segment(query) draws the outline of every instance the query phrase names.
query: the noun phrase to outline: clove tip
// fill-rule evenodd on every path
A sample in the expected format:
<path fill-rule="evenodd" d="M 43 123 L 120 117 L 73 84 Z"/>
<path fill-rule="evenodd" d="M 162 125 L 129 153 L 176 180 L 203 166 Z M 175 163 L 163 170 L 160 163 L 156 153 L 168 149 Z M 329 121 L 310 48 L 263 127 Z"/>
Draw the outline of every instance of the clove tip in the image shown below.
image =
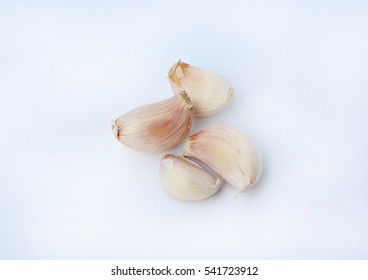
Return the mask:
<path fill-rule="evenodd" d="M 114 135 L 118 140 L 119 134 L 118 128 L 116 124 L 116 120 L 114 121 L 112 121 L 111 124 L 111 128 Z"/>

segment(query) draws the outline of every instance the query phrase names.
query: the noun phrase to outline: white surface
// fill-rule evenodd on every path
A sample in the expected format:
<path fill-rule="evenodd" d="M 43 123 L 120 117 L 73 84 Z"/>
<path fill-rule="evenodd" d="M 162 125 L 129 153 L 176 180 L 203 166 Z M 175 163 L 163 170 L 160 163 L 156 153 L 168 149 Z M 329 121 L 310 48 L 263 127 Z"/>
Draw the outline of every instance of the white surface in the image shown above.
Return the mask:
<path fill-rule="evenodd" d="M 161 1 L 159 5 L 149 1 L 101 2 L 75 1 L 53 4 L 41 1 L 27 4 L 22 1 L 7 3 L 0 3 L 0 129 L 0 258 L 5 259 L 114 259 L 284 259 L 341 259 L 368 258 L 368 176 L 367 168 L 368 148 L 368 82 L 368 5 L 366 1 Z M 179 201 L 165 193 L 158 180 L 158 163 L 163 154 L 146 154 L 133 151 L 117 142 L 110 130 L 110 121 L 134 107 L 171 97 L 172 93 L 166 75 L 172 64 L 179 58 L 188 63 L 223 74 L 236 87 L 237 99 L 223 112 L 208 119 L 195 119 L 191 133 L 214 123 L 228 123 L 242 128 L 256 141 L 263 155 L 264 172 L 258 185 L 234 201 L 235 189 L 226 184 L 219 193 L 208 200 L 191 203 Z M 180 154 L 181 145 L 169 152 Z"/>

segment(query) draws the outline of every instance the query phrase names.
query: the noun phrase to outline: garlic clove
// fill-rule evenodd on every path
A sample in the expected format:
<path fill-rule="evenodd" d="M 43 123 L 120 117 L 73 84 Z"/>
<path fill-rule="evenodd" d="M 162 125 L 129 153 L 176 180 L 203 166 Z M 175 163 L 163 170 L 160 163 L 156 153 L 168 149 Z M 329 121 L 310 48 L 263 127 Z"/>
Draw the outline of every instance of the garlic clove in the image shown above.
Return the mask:
<path fill-rule="evenodd" d="M 220 177 L 212 175 L 194 162 L 182 157 L 169 154 L 165 154 L 161 160 L 159 173 L 161 182 L 166 190 L 174 197 L 184 200 L 199 200 L 207 198 L 213 195 L 219 190 L 221 183 Z"/>
<path fill-rule="evenodd" d="M 213 125 L 196 133 L 188 138 L 183 149 L 183 155 L 192 157 L 202 162 L 210 167 L 224 179 L 232 185 L 238 188 L 239 192 L 243 192 L 256 184 L 262 172 L 262 162 L 260 154 L 254 142 L 245 134 L 240 129 L 227 125 Z"/>
<path fill-rule="evenodd" d="M 112 122 L 112 129 L 113 133 L 120 142 L 134 149 L 139 150 L 153 152 L 158 152 L 166 150 L 178 144 L 186 137 L 190 130 L 192 119 L 192 103 L 184 91 L 180 95 L 169 98 L 160 102 L 139 107 L 128 112 Z"/>
<path fill-rule="evenodd" d="M 174 64 L 170 70 L 168 76 L 174 93 L 177 94 L 184 90 L 189 96 L 193 104 L 193 115 L 200 117 L 204 117 L 213 115 L 223 110 L 230 102 L 234 98 L 235 94 L 234 90 L 229 82 L 225 78 L 218 74 L 195 67 L 179 60 L 179 61 Z"/>

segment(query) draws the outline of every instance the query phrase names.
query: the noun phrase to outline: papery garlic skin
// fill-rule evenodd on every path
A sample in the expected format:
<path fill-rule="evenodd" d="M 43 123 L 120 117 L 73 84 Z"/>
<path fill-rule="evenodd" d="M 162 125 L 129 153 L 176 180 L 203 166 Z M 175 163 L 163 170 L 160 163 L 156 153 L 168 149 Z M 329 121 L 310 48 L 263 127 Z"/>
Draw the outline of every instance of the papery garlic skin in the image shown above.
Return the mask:
<path fill-rule="evenodd" d="M 179 61 L 174 64 L 170 70 L 168 76 L 173 90 L 175 94 L 185 91 L 190 98 L 193 104 L 193 115 L 200 117 L 205 117 L 213 115 L 223 110 L 230 102 L 234 98 L 235 94 L 234 90 L 229 82 L 225 78 L 218 74 L 195 67 L 179 60 Z"/>
<path fill-rule="evenodd" d="M 192 121 L 191 101 L 185 93 L 181 93 L 181 95 L 175 96 L 157 103 L 142 106 L 128 112 L 115 120 L 112 124 L 112 130 L 117 139 L 122 143 L 134 149 L 143 151 L 154 152 L 158 152 L 166 150 L 178 144 L 186 137 L 190 130 Z"/>
<path fill-rule="evenodd" d="M 210 167 L 224 179 L 232 185 L 238 188 L 239 192 L 243 192 L 256 184 L 261 174 L 263 166 L 260 153 L 254 142 L 244 133 L 239 129 L 235 127 L 227 125 L 213 125 L 196 133 L 188 138 L 183 149 L 183 156 L 187 156 L 192 157 L 204 163 Z"/>
<path fill-rule="evenodd" d="M 218 176 L 215 177 L 194 162 L 183 157 L 167 154 L 161 159 L 159 173 L 161 182 L 168 193 L 177 198 L 183 200 L 201 200 L 209 197 L 216 193 L 219 189 L 221 184 L 221 180 Z"/>

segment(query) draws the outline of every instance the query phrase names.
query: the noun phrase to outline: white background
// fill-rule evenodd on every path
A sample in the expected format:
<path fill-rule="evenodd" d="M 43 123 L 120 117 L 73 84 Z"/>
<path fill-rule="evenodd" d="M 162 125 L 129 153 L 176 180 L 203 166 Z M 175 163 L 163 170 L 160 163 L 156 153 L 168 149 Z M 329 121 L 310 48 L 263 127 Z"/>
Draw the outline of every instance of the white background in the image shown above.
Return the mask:
<path fill-rule="evenodd" d="M 294 259 L 368 259 L 368 112 L 368 16 L 367 1 L 189 1 L 65 1 L 61 3 L 14 1 L 0 1 L 0 259 Z M 211 124 L 226 123 L 240 127 L 254 139 L 262 153 L 265 169 L 257 186 L 233 200 L 237 190 L 226 184 L 214 197 L 198 202 L 183 202 L 169 196 L 160 185 L 158 175 L 159 161 L 163 154 L 147 154 L 131 150 L 115 140 L 110 129 L 110 121 L 136 107 L 173 96 L 166 73 L 177 59 L 223 74 L 238 92 L 234 102 L 221 113 L 211 118 L 194 119 L 191 134 Z M 182 144 L 168 152 L 179 154 Z"/>

